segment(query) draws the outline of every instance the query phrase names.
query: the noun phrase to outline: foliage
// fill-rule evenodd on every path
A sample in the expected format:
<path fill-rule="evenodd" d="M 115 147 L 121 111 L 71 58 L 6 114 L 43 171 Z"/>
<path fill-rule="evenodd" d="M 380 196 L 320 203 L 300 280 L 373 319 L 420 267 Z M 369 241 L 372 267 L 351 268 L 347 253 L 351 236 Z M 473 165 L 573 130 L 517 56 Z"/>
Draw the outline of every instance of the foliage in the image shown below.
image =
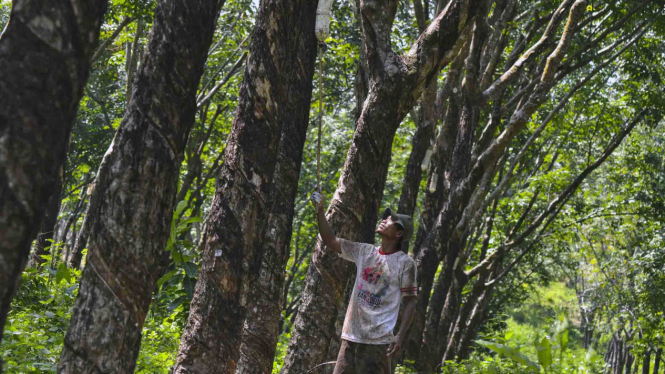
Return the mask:
<path fill-rule="evenodd" d="M 573 290 L 558 282 L 555 282 L 546 287 L 538 286 L 530 289 L 527 293 L 528 303 L 510 308 L 505 315 L 499 318 L 506 320 L 505 327 L 494 331 L 486 332 L 484 338 L 489 340 L 480 339 L 475 342 L 486 349 L 477 350 L 469 359 L 460 363 L 447 362 L 443 373 L 530 373 L 536 372 L 551 373 L 574 373 L 587 374 L 604 372 L 604 361 L 593 349 L 585 350 L 581 345 L 581 336 L 574 320 L 579 321 L 579 313 L 570 305 L 571 297 L 575 298 Z M 514 318 L 520 316 L 521 323 Z"/>
<path fill-rule="evenodd" d="M 8 372 L 55 372 L 64 337 L 71 315 L 71 309 L 78 291 L 78 285 L 77 280 L 80 276 L 80 271 L 67 269 L 63 263 L 57 264 L 54 270 L 50 265 L 52 260 L 51 256 L 43 256 L 47 262 L 39 268 L 29 268 L 22 274 L 22 285 L 14 300 L 13 307 L 9 314 L 4 336 L 0 349 L 0 354 L 5 362 L 4 369 Z"/>
<path fill-rule="evenodd" d="M 78 284 L 81 274 L 79 270 L 69 269 L 61 262 L 51 269 L 52 256 L 43 256 L 47 262 L 39 268 L 27 268 L 22 277 L 22 284 L 9 315 L 0 351 L 4 361 L 4 369 L 8 372 L 56 372 L 63 341 L 71 316 L 71 312 L 78 290 Z M 172 284 L 169 288 L 162 286 L 163 290 L 155 295 L 155 300 L 151 305 L 143 330 L 142 347 L 137 363 L 136 373 L 167 373 L 174 362 L 181 333 L 187 318 L 188 303 L 180 303 L 169 302 L 170 298 L 183 296 L 183 291 L 179 284 Z"/>
<path fill-rule="evenodd" d="M 0 0 L 0 33 L 3 31 L 9 19 L 9 17 L 11 6 L 11 1 L 9 0 Z"/>

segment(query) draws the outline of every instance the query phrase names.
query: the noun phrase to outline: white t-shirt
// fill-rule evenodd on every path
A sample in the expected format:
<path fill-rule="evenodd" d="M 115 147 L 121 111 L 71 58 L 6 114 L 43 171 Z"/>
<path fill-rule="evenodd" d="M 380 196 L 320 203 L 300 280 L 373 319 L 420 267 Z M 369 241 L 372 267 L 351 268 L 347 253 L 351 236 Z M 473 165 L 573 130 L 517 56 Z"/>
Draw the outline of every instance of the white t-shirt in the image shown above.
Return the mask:
<path fill-rule="evenodd" d="M 340 257 L 355 263 L 357 268 L 356 279 L 347 310 L 341 338 L 354 342 L 366 344 L 390 344 L 394 339 L 393 332 L 397 319 L 402 296 L 417 295 L 416 268 L 414 260 L 404 252 L 400 251 L 390 254 L 382 254 L 378 247 L 364 243 L 356 243 L 341 239 L 341 252 Z"/>

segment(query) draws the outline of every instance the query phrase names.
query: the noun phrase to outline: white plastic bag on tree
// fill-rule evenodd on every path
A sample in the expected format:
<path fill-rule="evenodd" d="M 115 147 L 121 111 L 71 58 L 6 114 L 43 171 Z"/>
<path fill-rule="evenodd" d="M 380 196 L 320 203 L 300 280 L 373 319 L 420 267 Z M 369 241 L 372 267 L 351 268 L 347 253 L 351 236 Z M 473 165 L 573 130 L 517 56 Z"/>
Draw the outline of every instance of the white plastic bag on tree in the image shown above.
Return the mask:
<path fill-rule="evenodd" d="M 325 41 L 329 35 L 329 30 L 331 19 L 331 8 L 333 0 L 319 0 L 317 8 L 315 29 L 315 33 L 318 40 L 321 43 L 325 42 Z"/>

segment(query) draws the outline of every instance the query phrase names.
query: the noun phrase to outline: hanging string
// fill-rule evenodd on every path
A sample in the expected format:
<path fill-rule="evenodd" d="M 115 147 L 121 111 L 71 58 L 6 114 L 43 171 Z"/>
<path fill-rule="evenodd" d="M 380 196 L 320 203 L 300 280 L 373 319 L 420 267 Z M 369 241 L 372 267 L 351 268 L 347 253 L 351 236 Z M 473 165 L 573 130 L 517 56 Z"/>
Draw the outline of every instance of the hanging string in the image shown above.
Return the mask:
<path fill-rule="evenodd" d="M 315 30 L 315 34 L 318 41 L 319 73 L 319 108 L 317 150 L 317 178 L 316 191 L 321 192 L 320 162 L 321 150 L 322 116 L 323 118 L 323 46 L 330 32 L 331 12 L 332 0 L 318 0 L 316 16 Z"/>
<path fill-rule="evenodd" d="M 316 190 L 321 193 L 320 159 L 321 155 L 321 138 L 322 128 L 323 106 L 323 81 L 322 70 L 323 62 L 322 47 L 323 43 L 318 43 L 319 69 L 319 90 L 318 127 L 317 152 L 317 184 Z"/>

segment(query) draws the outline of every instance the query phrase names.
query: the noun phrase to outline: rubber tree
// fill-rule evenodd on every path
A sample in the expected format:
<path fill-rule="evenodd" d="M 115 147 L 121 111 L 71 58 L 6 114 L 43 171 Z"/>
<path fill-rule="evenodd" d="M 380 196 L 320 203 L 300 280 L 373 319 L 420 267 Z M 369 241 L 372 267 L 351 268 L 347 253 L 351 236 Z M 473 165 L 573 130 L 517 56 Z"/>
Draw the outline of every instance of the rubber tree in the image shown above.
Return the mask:
<path fill-rule="evenodd" d="M 480 1 L 450 1 L 405 55 L 400 56 L 391 47 L 390 36 L 398 1 L 359 1 L 359 18 L 362 35 L 361 68 L 367 78 L 368 88 L 356 125 L 356 129 L 338 185 L 326 214 L 329 222 L 338 236 L 355 241 L 372 242 L 380 203 L 391 157 L 392 140 L 399 125 L 433 77 L 450 61 L 460 47 Z M 343 308 L 344 290 L 352 268 L 318 244 L 306 276 L 304 289 L 282 373 L 302 373 L 325 360 L 331 340 L 336 340 L 335 324 L 339 310 Z"/>
<path fill-rule="evenodd" d="M 174 373 L 236 373 L 243 334 L 247 349 L 257 354 L 270 356 L 274 347 L 264 347 L 267 352 L 258 352 L 262 342 L 255 343 L 251 336 L 265 328 L 272 334 L 274 315 L 267 316 L 267 326 L 252 326 L 255 330 L 243 332 L 243 323 L 250 307 L 267 308 L 275 299 L 262 300 L 260 304 L 250 304 L 253 285 L 261 271 L 257 288 L 270 281 L 273 273 L 283 272 L 283 257 L 290 233 L 290 222 L 279 222 L 292 215 L 293 185 L 297 184 L 298 167 L 290 163 L 299 161 L 309 114 L 316 47 L 314 32 L 317 3 L 310 1 L 267 0 L 261 2 L 250 44 L 243 80 L 240 87 L 237 111 L 225 152 L 225 161 L 218 176 L 216 190 L 208 220 L 201 266 L 188 321 L 183 332 Z M 271 288 L 256 291 L 275 296 Z M 259 365 L 264 367 L 268 358 L 264 357 Z M 250 315 L 251 320 L 262 316 Z M 266 336 L 268 342 L 274 337 Z"/>
<path fill-rule="evenodd" d="M 483 320 L 484 310 L 491 299 L 493 287 L 515 268 L 537 245 L 539 239 L 583 181 L 608 158 L 641 120 L 646 113 L 642 110 L 632 119 L 627 121 L 605 147 L 604 151 L 586 168 L 579 173 L 556 197 L 546 203 L 540 212 L 535 204 L 539 194 L 537 190 L 514 226 L 505 235 L 506 239 L 496 248 L 491 249 L 492 255 L 487 255 L 488 251 L 484 250 L 479 263 L 464 274 L 465 281 L 477 276 L 479 277 L 465 303 L 460 309 L 456 323 L 450 326 L 450 334 L 443 345 L 446 349 L 442 360 L 460 359 L 465 356 L 472 337 Z M 569 90 L 562 100 L 554 108 L 554 113 L 582 86 L 634 43 L 635 38 L 600 64 Z M 533 137 L 539 135 L 537 130 L 522 146 L 509 167 L 507 175 L 511 176 L 514 169 L 515 160 L 525 161 L 522 156 L 531 143 Z M 503 259 L 510 253 L 512 247 L 520 251 L 505 268 L 501 269 Z M 556 61 L 554 57 L 566 39 L 562 37 L 556 49 L 551 53 L 546 61 L 550 63 Z M 455 260 L 464 265 L 469 256 L 468 251 L 472 248 L 468 248 Z M 571 22 L 574 18 L 575 4 L 573 4 L 566 30 L 570 30 Z M 551 119 L 552 112 L 549 112 L 541 126 L 546 126 Z M 430 322 L 439 318 L 433 311 L 429 317 Z M 434 364 L 441 360 L 439 356 L 429 358 Z M 461 290 L 456 290 L 456 298 L 460 300 Z M 497 194 L 492 193 L 489 197 L 498 198 Z M 499 178 L 498 187 L 505 181 Z M 535 170 L 541 167 L 541 163 L 535 166 Z M 556 151 L 552 160 L 556 160 Z M 460 220 L 464 223 L 464 215 Z M 532 163 L 526 159 L 526 164 Z M 553 162 L 548 167 L 552 168 Z M 480 187 L 480 192 L 485 189 Z M 526 239 L 532 234 L 531 239 Z"/>
<path fill-rule="evenodd" d="M 30 260 L 30 266 L 39 266 L 47 261 L 40 256 L 49 254 L 47 248 L 51 247 L 51 242 L 54 238 L 54 232 L 56 228 L 57 221 L 61 206 L 61 200 L 62 186 L 63 182 L 61 173 L 59 173 L 55 182 L 53 191 L 47 202 L 40 228 Z"/>
<path fill-rule="evenodd" d="M 300 94 L 286 103 L 287 117 L 293 120 L 284 122 L 270 196 L 270 210 L 267 227 L 260 244 L 264 248 L 259 274 L 251 290 L 250 303 L 247 309 L 243 328 L 239 362 L 236 370 L 236 374 L 261 374 L 271 372 L 278 342 L 284 297 L 283 291 L 286 273 L 286 267 L 289 256 L 298 184 L 309 120 L 309 105 L 312 89 L 311 80 L 299 79 L 291 85 L 301 85 Z M 296 52 L 300 60 L 308 62 L 307 68 L 311 70 L 315 49 L 309 40 L 306 44 L 307 48 L 299 48 Z M 308 70 L 308 77 L 313 73 Z"/>
<path fill-rule="evenodd" d="M 491 203 L 502 194 L 513 177 L 515 168 L 531 144 L 576 91 L 633 43 L 630 38 L 644 31 L 643 27 L 626 32 L 615 40 L 607 40 L 607 36 L 630 20 L 644 4 L 606 19 L 601 33 L 579 44 L 573 43 L 573 36 L 604 13 L 599 12 L 581 21 L 584 10 L 582 2 L 565 1 L 545 17 L 534 17 L 525 24 L 526 35 L 520 33 L 514 41 L 513 51 L 505 58 L 500 58 L 507 46 L 505 32 L 511 21 L 525 20 L 524 13 L 515 12 L 515 1 L 497 1 L 494 13 L 498 18 L 486 22 L 494 28 L 484 32 L 476 27 L 464 66 L 464 79 L 453 87 L 457 95 L 450 95 L 442 131 L 449 134 L 448 152 L 443 152 L 444 171 L 446 191 L 442 208 L 417 253 L 419 285 L 423 297 L 419 298 L 413 332 L 407 345 L 409 358 L 423 360 L 418 347 L 432 348 L 430 338 L 447 334 L 449 326 L 457 312 L 444 313 L 453 279 L 478 276 L 480 268 L 456 277 L 468 259 L 468 239 Z M 545 102 L 547 94 L 564 79 L 594 59 L 599 62 L 596 68 L 570 90 L 551 112 L 544 115 L 546 119 L 518 153 L 511 155 L 507 147 L 520 132 L 533 114 Z M 557 212 L 567 199 L 554 200 L 542 215 L 535 215 L 533 222 L 525 222 L 525 229 L 515 234 L 507 247 L 516 248 Z M 513 157 L 505 177 L 491 190 L 497 172 L 504 167 L 507 157 Z M 435 287 L 434 276 L 442 259 L 444 268 Z M 436 363 L 439 358 L 435 349 L 425 354 Z M 483 262 L 481 268 L 486 268 L 500 252 Z M 504 68 L 498 79 L 494 78 L 502 60 Z M 556 34 L 564 20 L 563 33 L 560 38 Z M 423 334 L 426 319 L 430 330 Z M 538 34 L 540 39 L 527 48 Z M 480 118 L 487 120 L 486 125 L 481 125 Z M 458 296 L 449 300 L 461 300 Z M 421 241 L 419 233 L 416 243 Z M 447 326 L 437 326 L 440 322 Z"/>
<path fill-rule="evenodd" d="M 87 219 L 94 218 L 89 228 L 88 255 L 58 368 L 60 373 L 75 373 L 93 371 L 133 372 L 139 352 L 142 329 L 157 281 L 168 270 L 169 252 L 165 250 L 170 231 L 181 161 L 196 111 L 196 94 L 223 1 L 198 0 L 185 2 L 170 0 L 159 0 L 147 49 L 123 120 L 97 174 Z"/>
<path fill-rule="evenodd" d="M 107 4 L 102 0 L 82 1 L 78 0 L 64 1 L 15 0 L 12 5 L 10 21 L 0 37 L 0 197 L 0 289 L 0 340 L 11 303 L 28 259 L 31 244 L 38 232 L 49 199 L 57 188 L 60 171 L 65 159 L 71 132 L 80 100 L 89 75 L 90 59 L 96 47 Z"/>
<path fill-rule="evenodd" d="M 424 165 L 428 165 L 432 147 L 439 113 L 439 106 L 444 96 L 443 89 L 437 96 L 437 79 L 433 78 L 430 82 L 420 98 L 418 110 L 413 109 L 410 113 L 412 119 L 416 125 L 416 130 L 412 138 L 410 155 L 406 167 L 402 189 L 398 205 L 398 213 L 413 216 L 417 203 L 417 199 Z M 420 0 L 415 0 L 413 4 L 419 33 L 425 32 L 429 16 L 424 10 Z M 441 13 L 436 8 L 435 14 Z M 436 6 L 441 6 L 440 1 Z"/>
<path fill-rule="evenodd" d="M 295 120 L 284 125 L 270 199 L 271 206 L 268 222 L 261 245 L 265 247 L 259 275 L 252 288 L 249 307 L 246 314 L 242 335 L 241 354 L 236 373 L 251 374 L 271 373 L 279 335 L 280 321 L 282 316 L 283 294 L 287 263 L 290 252 L 290 243 L 294 213 L 294 204 L 298 190 L 298 183 L 308 124 L 308 111 L 303 98 L 303 104 L 292 108 Z M 301 52 L 313 53 L 312 49 Z M 303 96 L 308 91 L 303 87 Z"/>

